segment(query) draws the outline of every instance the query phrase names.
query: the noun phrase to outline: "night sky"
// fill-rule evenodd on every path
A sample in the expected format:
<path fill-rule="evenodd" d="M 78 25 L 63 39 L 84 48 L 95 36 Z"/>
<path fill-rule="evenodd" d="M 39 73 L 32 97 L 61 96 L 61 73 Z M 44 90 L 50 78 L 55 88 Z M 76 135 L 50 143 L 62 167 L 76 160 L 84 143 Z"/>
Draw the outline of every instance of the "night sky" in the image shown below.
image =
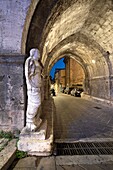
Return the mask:
<path fill-rule="evenodd" d="M 50 72 L 50 76 L 51 76 L 53 80 L 54 77 L 55 69 L 58 68 L 65 68 L 65 63 L 63 62 L 64 58 L 63 58 L 59 60 L 55 63 Z"/>

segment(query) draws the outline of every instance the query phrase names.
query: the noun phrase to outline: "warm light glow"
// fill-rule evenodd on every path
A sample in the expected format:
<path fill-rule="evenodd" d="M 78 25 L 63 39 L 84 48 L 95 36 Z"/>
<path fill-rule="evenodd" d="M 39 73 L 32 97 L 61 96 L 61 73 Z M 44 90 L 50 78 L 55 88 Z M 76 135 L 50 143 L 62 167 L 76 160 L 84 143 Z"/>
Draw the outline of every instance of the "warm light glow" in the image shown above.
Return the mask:
<path fill-rule="evenodd" d="M 48 40 L 45 44 L 46 48 L 47 47 L 49 42 Z"/>
<path fill-rule="evenodd" d="M 92 62 L 94 65 L 96 61 L 94 60 L 92 60 Z"/>

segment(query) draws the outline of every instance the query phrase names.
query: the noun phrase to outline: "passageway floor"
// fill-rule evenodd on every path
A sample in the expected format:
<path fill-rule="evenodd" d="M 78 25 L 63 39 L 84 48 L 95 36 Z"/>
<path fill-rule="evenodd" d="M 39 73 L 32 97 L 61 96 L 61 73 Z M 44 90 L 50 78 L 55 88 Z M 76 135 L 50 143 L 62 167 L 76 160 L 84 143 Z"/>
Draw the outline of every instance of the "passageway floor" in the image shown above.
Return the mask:
<path fill-rule="evenodd" d="M 54 137 L 56 142 L 60 142 L 87 141 L 96 141 L 94 140 L 101 141 L 113 141 L 113 115 L 112 117 L 113 112 L 113 108 L 109 106 L 101 105 L 101 104 L 89 101 L 83 99 L 70 96 L 62 94 L 60 94 L 55 97 L 54 98 L 56 108 L 56 112 L 54 112 Z M 112 170 L 113 168 L 113 155 L 67 155 L 63 156 L 59 156 L 39 157 L 33 156 L 31 157 L 29 156 L 25 158 L 19 160 L 14 166 L 12 165 L 10 170 L 29 170 L 27 169 L 34 170 L 88 170 Z"/>
<path fill-rule="evenodd" d="M 42 157 L 44 158 L 36 157 L 30 157 L 24 158 L 18 161 L 18 162 L 14 168 L 12 166 L 11 170 L 29 170 L 27 169 L 34 170 L 113 170 L 113 156 L 89 156 L 85 155 L 87 156 L 61 156 L 55 157 L 57 156 Z"/>
<path fill-rule="evenodd" d="M 54 136 L 56 141 L 82 141 L 95 140 L 99 141 L 103 140 L 106 141 L 110 140 L 113 141 L 113 106 L 105 105 L 96 102 L 83 99 L 79 97 L 75 97 L 61 93 L 54 97 L 54 100 L 56 108 L 56 112 L 54 114 Z"/>

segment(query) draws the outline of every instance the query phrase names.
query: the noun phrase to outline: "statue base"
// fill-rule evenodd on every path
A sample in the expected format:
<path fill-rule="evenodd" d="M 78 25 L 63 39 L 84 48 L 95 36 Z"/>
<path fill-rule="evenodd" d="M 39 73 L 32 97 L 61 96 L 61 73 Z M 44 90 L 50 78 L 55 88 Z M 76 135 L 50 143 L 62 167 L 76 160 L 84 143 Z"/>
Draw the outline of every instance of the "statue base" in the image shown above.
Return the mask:
<path fill-rule="evenodd" d="M 53 138 L 53 134 L 50 135 L 48 139 L 46 139 L 47 127 L 47 119 L 44 123 L 43 121 L 40 127 L 36 132 L 33 132 L 29 131 L 25 126 L 23 129 L 21 133 L 20 134 L 19 140 L 17 146 L 18 146 L 18 150 L 24 151 L 29 153 L 28 154 L 28 155 L 43 156 L 48 156 L 52 154 L 52 148 Z"/>

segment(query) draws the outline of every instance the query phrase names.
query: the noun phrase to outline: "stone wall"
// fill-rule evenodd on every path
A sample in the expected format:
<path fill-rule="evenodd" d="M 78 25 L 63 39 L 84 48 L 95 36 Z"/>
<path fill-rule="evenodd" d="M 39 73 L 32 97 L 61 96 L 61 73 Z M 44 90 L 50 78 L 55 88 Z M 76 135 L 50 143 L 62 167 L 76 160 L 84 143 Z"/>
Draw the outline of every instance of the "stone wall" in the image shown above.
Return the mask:
<path fill-rule="evenodd" d="M 0 35 L 0 53 L 20 53 L 21 51 L 21 47 L 22 35 L 25 21 L 27 12 L 29 8 L 31 1 L 32 0 L 26 0 L 22 1 L 18 0 L 11 0 L 13 1 L 7 0 L 0 0 Z"/>
<path fill-rule="evenodd" d="M 0 55 L 0 130 L 13 131 L 17 129 L 21 130 L 23 128 L 24 124 L 24 118 L 25 120 L 24 111 L 25 107 L 24 102 L 25 104 L 24 97 L 24 88 L 23 70 L 24 56 L 22 55 Z"/>
<path fill-rule="evenodd" d="M 85 77 L 84 72 L 81 66 L 79 66 L 81 65 L 77 63 L 74 59 L 70 59 L 70 82 L 71 86 L 74 85 L 79 84 L 83 84 L 84 78 Z"/>
<path fill-rule="evenodd" d="M 70 58 L 65 57 L 67 58 L 65 58 L 66 70 L 66 86 L 68 84 L 70 87 L 77 84 L 83 84 L 84 80 L 85 77 L 84 72 L 81 66 L 79 66 L 81 65 L 77 63 L 74 59 Z"/>
<path fill-rule="evenodd" d="M 85 35 L 89 36 L 101 45 L 106 51 L 113 52 L 113 19 L 113 1 L 111 0 L 99 0 L 101 1 L 96 0 L 94 4 L 90 7 L 89 15 L 86 22 L 85 23 L 82 29 L 83 34 L 87 34 Z"/>
<path fill-rule="evenodd" d="M 89 92 L 91 96 L 92 96 L 105 99 L 110 100 L 110 89 L 109 76 L 108 78 L 103 76 L 104 77 L 99 77 L 91 79 L 90 82 L 90 92 Z"/>
<path fill-rule="evenodd" d="M 65 70 L 60 70 L 59 72 L 60 76 L 59 77 L 61 86 L 64 87 L 65 87 Z"/>

